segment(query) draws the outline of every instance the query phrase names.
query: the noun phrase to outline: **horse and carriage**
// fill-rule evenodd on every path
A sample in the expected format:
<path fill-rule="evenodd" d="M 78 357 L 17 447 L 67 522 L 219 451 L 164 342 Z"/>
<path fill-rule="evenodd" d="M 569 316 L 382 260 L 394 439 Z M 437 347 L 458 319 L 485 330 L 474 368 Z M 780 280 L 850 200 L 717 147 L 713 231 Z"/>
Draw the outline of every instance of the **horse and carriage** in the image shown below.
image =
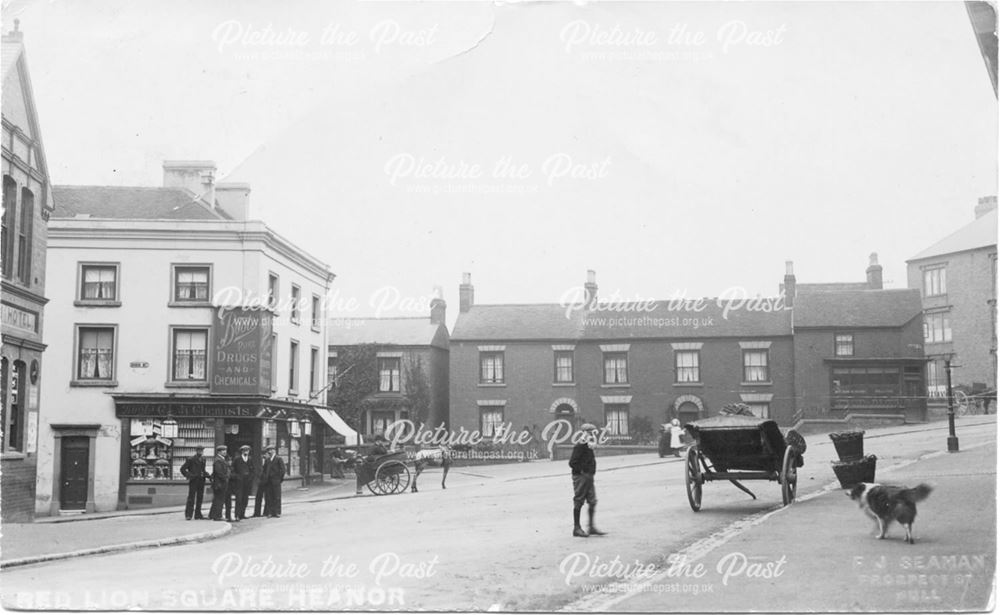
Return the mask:
<path fill-rule="evenodd" d="M 357 488 L 359 495 L 363 485 L 374 495 L 391 495 L 403 493 L 408 489 L 412 492 L 418 492 L 417 479 L 428 466 L 440 466 L 443 470 L 441 485 L 444 490 L 452 459 L 451 450 L 445 447 L 418 450 L 412 453 L 405 450 L 389 451 L 378 445 L 369 455 L 362 455 L 352 450 L 347 450 L 347 457 L 344 461 L 344 467 L 353 469 L 357 478 Z"/>

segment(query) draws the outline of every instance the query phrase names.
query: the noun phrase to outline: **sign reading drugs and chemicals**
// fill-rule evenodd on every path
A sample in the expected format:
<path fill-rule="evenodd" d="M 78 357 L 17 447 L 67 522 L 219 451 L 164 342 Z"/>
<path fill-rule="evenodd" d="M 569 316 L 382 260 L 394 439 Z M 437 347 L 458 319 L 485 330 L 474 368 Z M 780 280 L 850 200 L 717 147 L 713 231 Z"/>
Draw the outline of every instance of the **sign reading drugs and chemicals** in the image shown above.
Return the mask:
<path fill-rule="evenodd" d="M 272 362 L 272 334 L 273 324 L 272 315 L 267 309 L 237 307 L 219 307 L 214 310 L 213 325 L 214 352 L 211 363 L 211 393 L 238 395 L 260 395 L 269 396 L 271 392 Z"/>

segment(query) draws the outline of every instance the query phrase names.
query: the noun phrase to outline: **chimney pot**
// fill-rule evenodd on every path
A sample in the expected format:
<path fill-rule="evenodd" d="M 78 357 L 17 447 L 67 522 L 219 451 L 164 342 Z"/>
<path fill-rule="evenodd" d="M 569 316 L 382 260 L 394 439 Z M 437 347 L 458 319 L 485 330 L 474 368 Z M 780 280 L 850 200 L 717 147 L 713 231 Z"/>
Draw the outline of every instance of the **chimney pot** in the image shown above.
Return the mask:
<path fill-rule="evenodd" d="M 786 275 L 794 275 L 793 266 L 793 261 L 789 260 L 785 261 L 786 273 Z"/>

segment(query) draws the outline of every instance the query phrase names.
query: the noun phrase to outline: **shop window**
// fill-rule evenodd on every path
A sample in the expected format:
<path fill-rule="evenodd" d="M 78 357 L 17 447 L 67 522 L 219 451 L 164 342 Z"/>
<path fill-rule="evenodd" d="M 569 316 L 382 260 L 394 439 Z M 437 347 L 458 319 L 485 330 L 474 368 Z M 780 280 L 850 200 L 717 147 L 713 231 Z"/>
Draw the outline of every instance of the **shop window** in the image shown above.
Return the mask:
<path fill-rule="evenodd" d="M 854 356 L 854 336 L 851 334 L 835 334 L 835 356 Z"/>
<path fill-rule="evenodd" d="M 754 350 L 743 350 L 743 378 L 745 383 L 760 383 L 769 382 L 768 350 L 752 349 Z"/>
<path fill-rule="evenodd" d="M 211 292 L 211 268 L 207 265 L 173 265 L 173 301 L 177 303 L 208 303 Z"/>
<path fill-rule="evenodd" d="M 18 255 L 17 259 L 18 279 L 23 285 L 31 285 L 31 271 L 34 213 L 34 195 L 27 187 L 21 189 L 21 202 L 20 221 L 18 241 Z"/>
<path fill-rule="evenodd" d="M 604 371 L 604 384 L 628 384 L 628 368 L 627 353 L 621 352 L 606 352 L 603 357 Z"/>
<path fill-rule="evenodd" d="M 130 464 L 129 479 L 133 481 L 152 480 L 184 480 L 180 470 L 187 459 L 195 454 L 196 450 L 201 450 L 205 458 L 207 467 L 211 468 L 214 451 L 215 428 L 213 419 L 182 419 L 177 421 L 177 438 L 164 437 L 163 425 L 166 418 L 149 418 L 147 419 L 132 419 L 130 427 Z"/>
<path fill-rule="evenodd" d="M 398 357 L 378 357 L 379 381 L 379 392 L 400 392 L 400 367 L 401 359 Z"/>
<path fill-rule="evenodd" d="M 504 384 L 504 353 L 495 351 L 485 351 L 480 353 L 480 384 Z"/>
<path fill-rule="evenodd" d="M 78 299 L 81 303 L 92 304 L 113 303 L 118 306 L 118 279 L 119 265 L 114 263 L 80 263 L 80 286 Z"/>
<path fill-rule="evenodd" d="M 480 434 L 486 438 L 491 438 L 503 425 L 503 406 L 489 406 L 487 407 L 480 407 Z"/>
<path fill-rule="evenodd" d="M 574 355 L 573 351 L 555 351 L 554 359 L 555 361 L 555 369 L 554 382 L 559 383 L 570 383 L 574 382 L 574 367 L 573 363 Z"/>
<path fill-rule="evenodd" d="M 10 376 L 9 400 L 5 399 L 3 428 L 4 429 L 3 448 L 4 452 L 12 451 L 23 452 L 23 447 L 27 380 L 26 365 L 21 361 L 14 361 Z M 6 383 L 8 367 L 7 359 L 3 359 L 3 375 Z"/>
<path fill-rule="evenodd" d="M 79 326 L 77 332 L 77 343 L 78 353 L 76 374 L 79 381 L 99 382 L 104 381 L 109 382 L 114 380 L 114 365 L 115 327 Z"/>
<path fill-rule="evenodd" d="M 700 353 L 696 350 L 679 350 L 675 352 L 675 383 L 698 383 L 701 381 L 700 376 Z"/>
<path fill-rule="evenodd" d="M 17 185 L 11 176 L 3 175 L 3 204 L 2 225 L 0 241 L 0 249 L 2 249 L 2 275 L 7 278 L 11 277 L 13 270 L 14 245 L 13 238 L 14 226 L 17 220 L 16 215 Z"/>
<path fill-rule="evenodd" d="M 613 437 L 624 438 L 628 436 L 629 432 L 629 416 L 628 405 L 605 405 L 605 412 L 607 435 Z"/>
<path fill-rule="evenodd" d="M 203 382 L 207 380 L 207 353 L 208 331 L 204 329 L 174 329 L 172 337 L 173 350 L 172 352 L 173 362 L 172 381 L 196 381 Z"/>

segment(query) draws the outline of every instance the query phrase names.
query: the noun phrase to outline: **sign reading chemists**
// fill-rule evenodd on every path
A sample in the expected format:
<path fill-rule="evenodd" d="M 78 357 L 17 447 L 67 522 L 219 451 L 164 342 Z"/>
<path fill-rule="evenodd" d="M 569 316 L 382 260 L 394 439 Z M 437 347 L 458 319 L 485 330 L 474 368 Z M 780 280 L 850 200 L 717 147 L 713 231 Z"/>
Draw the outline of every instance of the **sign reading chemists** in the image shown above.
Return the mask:
<path fill-rule="evenodd" d="M 212 336 L 214 340 L 210 386 L 212 393 L 236 395 L 260 395 L 269 396 L 271 392 L 272 362 L 272 342 L 273 316 L 267 309 L 242 307 L 216 307 L 213 313 L 213 327 Z"/>

